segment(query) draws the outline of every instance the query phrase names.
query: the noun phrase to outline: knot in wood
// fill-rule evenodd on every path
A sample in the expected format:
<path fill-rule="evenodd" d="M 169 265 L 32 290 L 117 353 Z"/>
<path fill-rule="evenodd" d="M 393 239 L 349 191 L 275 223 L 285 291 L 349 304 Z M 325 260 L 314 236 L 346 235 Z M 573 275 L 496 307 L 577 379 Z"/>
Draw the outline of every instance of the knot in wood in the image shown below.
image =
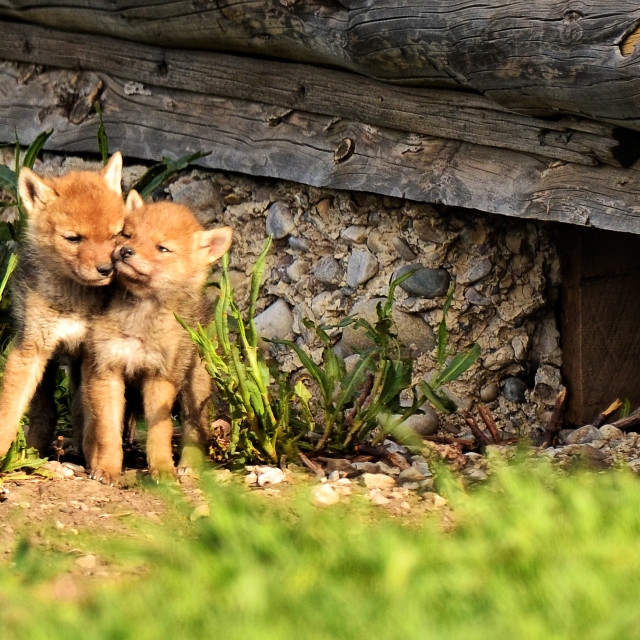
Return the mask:
<path fill-rule="evenodd" d="M 345 161 L 351 157 L 355 149 L 355 144 L 353 140 L 349 138 L 344 138 L 338 145 L 334 151 L 334 162 L 337 164 L 341 163 Z"/>

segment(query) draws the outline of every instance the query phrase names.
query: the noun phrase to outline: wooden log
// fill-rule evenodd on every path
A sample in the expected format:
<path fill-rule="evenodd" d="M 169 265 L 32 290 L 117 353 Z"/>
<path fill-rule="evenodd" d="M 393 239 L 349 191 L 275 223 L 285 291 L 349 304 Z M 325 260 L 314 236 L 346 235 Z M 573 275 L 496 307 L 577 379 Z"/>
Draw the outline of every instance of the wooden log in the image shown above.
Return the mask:
<path fill-rule="evenodd" d="M 142 90 L 141 94 L 121 80 L 102 74 L 51 71 L 41 73 L 5 62 L 0 67 L 0 141 L 13 141 L 15 133 L 26 143 L 44 129 L 55 129 L 47 148 L 53 150 L 84 153 L 96 151 L 97 118 L 90 109 L 93 98 L 100 98 L 111 148 L 120 149 L 128 156 L 156 160 L 162 156 L 176 157 L 199 149 L 213 152 L 199 162 L 202 166 L 296 181 L 312 185 L 372 192 L 520 217 L 529 217 L 640 233 L 640 176 L 635 172 L 603 166 L 591 167 L 546 160 L 535 156 L 383 128 L 344 119 L 298 111 L 280 113 L 262 103 L 218 98 L 176 90 Z"/>
<path fill-rule="evenodd" d="M 10 24 L 0 21 L 0 59 L 41 64 L 64 68 L 112 73 L 127 80 L 153 86 L 187 90 L 229 98 L 256 101 L 288 109 L 296 109 L 355 120 L 378 126 L 519 151 L 586 165 L 602 163 L 614 166 L 633 166 L 640 156 L 640 146 L 634 133 L 609 125 L 568 117 L 546 120 L 511 113 L 485 98 L 472 93 L 440 89 L 409 88 L 390 85 L 354 74 L 305 65 L 201 51 L 170 50 L 99 36 L 80 35 L 24 24 Z"/>
<path fill-rule="evenodd" d="M 339 67 L 396 83 L 427 86 L 455 86 L 472 89 L 514 111 L 531 115 L 571 113 L 639 130 L 638 97 L 640 90 L 638 35 L 640 27 L 640 6 L 631 0 L 585 0 L 575 5 L 549 0 L 480 3 L 464 0 L 453 5 L 435 0 L 377 0 L 306 1 L 292 0 L 220 0 L 216 3 L 154 0 L 112 0 L 108 3 L 65 0 L 52 5 L 40 0 L 0 0 L 0 14 L 66 30 L 107 35 L 167 47 L 234 51 Z"/>

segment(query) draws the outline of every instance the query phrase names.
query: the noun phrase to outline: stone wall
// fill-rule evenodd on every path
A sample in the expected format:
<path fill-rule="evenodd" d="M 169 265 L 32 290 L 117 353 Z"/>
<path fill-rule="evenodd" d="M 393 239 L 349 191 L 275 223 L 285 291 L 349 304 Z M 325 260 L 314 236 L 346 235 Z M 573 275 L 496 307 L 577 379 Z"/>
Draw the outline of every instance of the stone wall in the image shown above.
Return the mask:
<path fill-rule="evenodd" d="M 420 267 L 397 291 L 395 319 L 401 341 L 412 348 L 415 381 L 428 377 L 433 368 L 437 326 L 442 316 L 442 305 L 450 280 L 456 283 L 453 303 L 447 319 L 453 347 L 459 351 L 475 341 L 483 348 L 479 361 L 459 380 L 450 385 L 450 391 L 460 406 L 471 409 L 478 400 L 489 404 L 501 429 L 507 434 L 536 436 L 544 429 L 562 384 L 560 338 L 555 317 L 560 281 L 559 261 L 551 228 L 545 224 L 367 194 L 319 189 L 289 182 L 259 179 L 233 174 L 196 171 L 178 179 L 165 190 L 175 201 L 188 204 L 210 222 L 232 225 L 236 230 L 230 263 L 235 286 L 246 294 L 247 276 L 269 232 L 276 238 L 269 257 L 257 323 L 266 335 L 293 338 L 319 359 L 320 346 L 301 321 L 305 316 L 317 322 L 334 323 L 351 312 L 374 319 L 376 300 L 386 295 L 390 281 L 405 268 Z M 466 430 L 459 416 L 431 416 L 431 422 L 454 435 Z M 336 347 L 346 354 L 359 345 L 359 334 L 350 329 L 335 334 Z M 288 371 L 300 365 L 291 351 L 278 349 L 277 356 Z"/>
<path fill-rule="evenodd" d="M 237 301 L 246 301 L 248 276 L 269 232 L 275 237 L 258 306 L 261 312 L 256 321 L 264 335 L 293 338 L 318 358 L 321 349 L 301 319 L 332 323 L 353 312 L 372 318 L 376 300 L 386 295 L 391 279 L 405 268 L 420 267 L 397 291 L 395 317 L 401 341 L 412 349 L 415 381 L 429 377 L 434 365 L 435 332 L 442 316 L 442 305 L 450 281 L 455 281 L 454 300 L 447 319 L 452 347 L 459 350 L 476 341 L 482 348 L 480 359 L 462 378 L 450 385 L 450 392 L 459 405 L 472 410 L 478 400 L 490 405 L 500 429 L 507 434 L 539 436 L 562 385 L 560 339 L 555 317 L 560 281 L 559 261 L 551 228 L 545 224 L 367 194 L 320 189 L 294 183 L 198 169 L 184 173 L 155 195 L 189 205 L 205 223 L 230 225 L 236 230 L 230 260 Z M 54 174 L 81 167 L 98 167 L 77 158 L 49 155 L 34 169 L 42 174 Z M 430 426 L 455 435 L 466 433 L 460 416 L 439 416 L 429 411 Z M 359 335 L 350 329 L 335 334 L 336 348 L 347 354 L 358 345 Z M 288 349 L 278 347 L 276 355 L 287 370 L 299 368 L 299 361 Z M 125 162 L 124 182 L 127 189 L 145 169 Z M 2 159 L 11 165 L 9 150 Z"/>

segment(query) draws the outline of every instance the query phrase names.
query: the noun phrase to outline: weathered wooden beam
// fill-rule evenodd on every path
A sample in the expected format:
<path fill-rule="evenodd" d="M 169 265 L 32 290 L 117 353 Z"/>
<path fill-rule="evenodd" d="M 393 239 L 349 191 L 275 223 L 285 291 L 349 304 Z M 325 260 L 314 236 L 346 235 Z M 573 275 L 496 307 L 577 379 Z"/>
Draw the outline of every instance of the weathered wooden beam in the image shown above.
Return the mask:
<path fill-rule="evenodd" d="M 67 152 L 96 152 L 97 119 L 90 106 L 97 97 L 102 105 L 111 148 L 120 149 L 129 156 L 156 160 L 164 155 L 174 157 L 201 149 L 213 152 L 199 163 L 203 166 L 291 180 L 312 185 L 366 191 L 469 208 L 512 216 L 538 218 L 640 233 L 640 177 L 636 172 L 603 166 L 593 167 L 551 161 L 537 156 L 398 131 L 344 119 L 298 111 L 283 114 L 262 103 L 219 98 L 171 89 L 136 92 L 124 81 L 101 74 L 54 71 L 39 73 L 5 62 L 0 67 L 0 141 L 13 141 L 15 133 L 26 143 L 44 129 L 55 129 L 47 148 Z"/>
<path fill-rule="evenodd" d="M 41 0 L 0 0 L 1 15 L 72 31 L 103 34 L 159 46 L 241 52 L 335 66 L 400 84 L 454 86 L 475 90 L 509 109 L 530 115 L 571 113 L 639 130 L 640 52 L 637 45 L 640 8 L 634 0 L 584 0 L 575 4 L 551 0 L 504 0 L 486 3 L 464 0 L 452 4 L 435 0 L 340 0 L 220 0 L 212 4 L 187 0 L 112 0 L 108 3 L 91 0 L 63 0 L 52 5 Z"/>
<path fill-rule="evenodd" d="M 186 90 L 228 98 L 256 101 L 281 107 L 351 119 L 399 130 L 465 141 L 487 146 L 509 149 L 587 165 L 602 163 L 617 167 L 633 165 L 640 157 L 640 135 L 610 125 L 568 117 L 546 120 L 511 113 L 485 98 L 473 93 L 440 89 L 410 88 L 390 85 L 355 74 L 306 65 L 202 51 L 170 50 L 105 37 L 73 34 L 26 24 L 9 24 L 0 20 L 0 59 L 4 59 L 72 69 L 111 73 L 128 80 L 154 86 Z"/>

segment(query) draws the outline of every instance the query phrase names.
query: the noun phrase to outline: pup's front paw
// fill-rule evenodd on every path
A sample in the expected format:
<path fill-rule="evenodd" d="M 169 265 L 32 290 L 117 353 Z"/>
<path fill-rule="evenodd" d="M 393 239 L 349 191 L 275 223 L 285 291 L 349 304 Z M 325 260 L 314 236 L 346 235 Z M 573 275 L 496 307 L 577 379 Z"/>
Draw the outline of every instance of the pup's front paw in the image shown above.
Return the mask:
<path fill-rule="evenodd" d="M 110 486 L 114 485 L 115 480 L 119 474 L 115 474 L 102 468 L 97 468 L 90 471 L 89 477 L 102 483 Z"/>

